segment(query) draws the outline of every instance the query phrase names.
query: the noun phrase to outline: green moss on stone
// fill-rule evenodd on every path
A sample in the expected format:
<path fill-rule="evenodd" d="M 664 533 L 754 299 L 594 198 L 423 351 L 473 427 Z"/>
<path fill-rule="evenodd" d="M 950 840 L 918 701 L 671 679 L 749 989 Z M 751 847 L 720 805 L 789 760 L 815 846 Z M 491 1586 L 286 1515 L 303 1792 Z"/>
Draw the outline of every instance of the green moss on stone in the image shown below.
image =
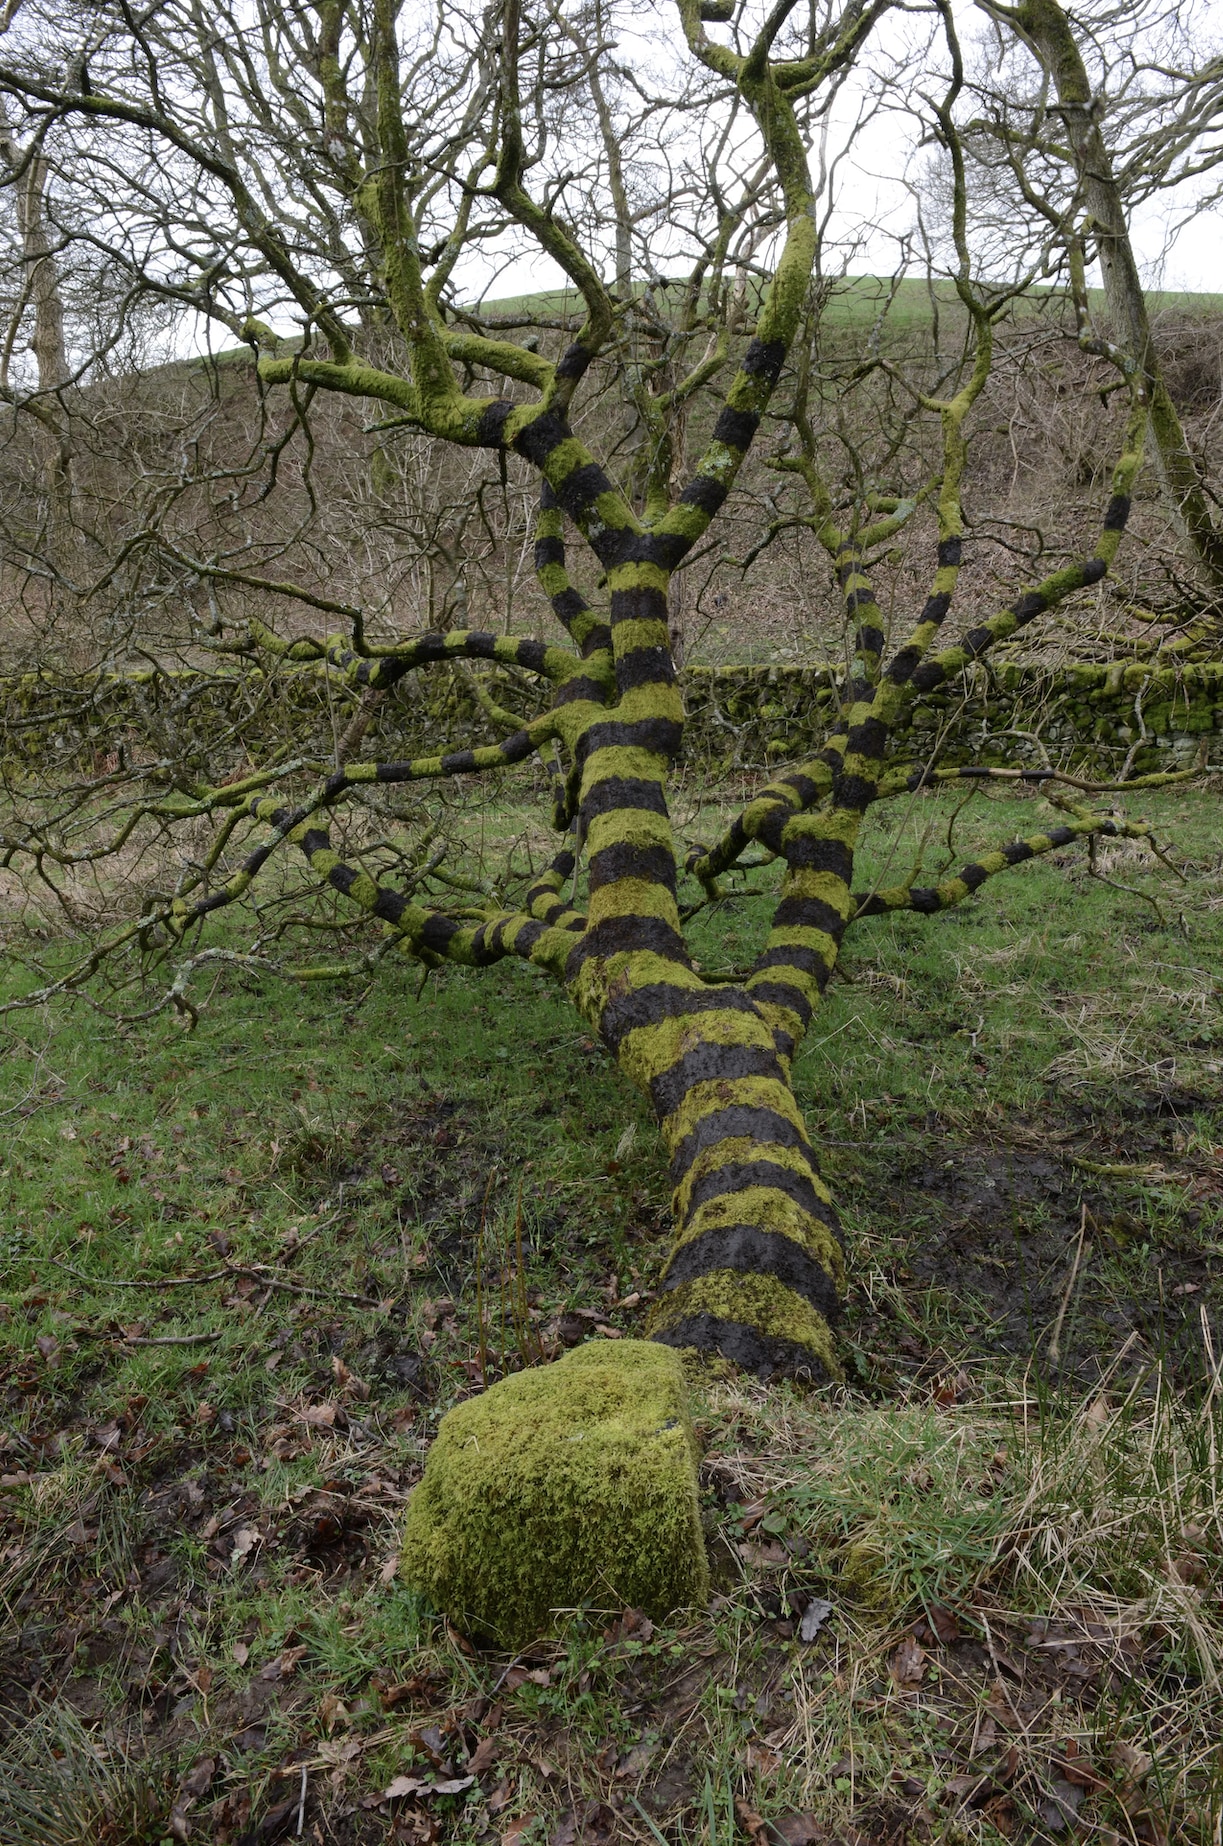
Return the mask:
<path fill-rule="evenodd" d="M 407 1515 L 402 1566 L 404 1578 L 468 1633 L 512 1649 L 555 1628 L 559 1612 L 590 1604 L 602 1610 L 636 1607 L 657 1618 L 707 1601 L 709 1580 L 698 1509 L 695 1443 L 679 1354 L 648 1341 L 591 1342 L 552 1365 L 512 1375 L 444 1417 Z"/>

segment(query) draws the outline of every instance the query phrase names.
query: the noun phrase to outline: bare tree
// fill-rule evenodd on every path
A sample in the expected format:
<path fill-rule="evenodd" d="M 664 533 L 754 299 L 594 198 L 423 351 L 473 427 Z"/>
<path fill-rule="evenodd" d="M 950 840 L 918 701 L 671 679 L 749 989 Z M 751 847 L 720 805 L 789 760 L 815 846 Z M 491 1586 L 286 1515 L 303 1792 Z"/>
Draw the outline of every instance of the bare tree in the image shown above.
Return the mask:
<path fill-rule="evenodd" d="M 26 1003 L 175 965 L 164 1000 L 193 1017 L 192 974 L 217 960 L 296 979 L 350 973 L 402 952 L 427 968 L 524 960 L 561 985 L 656 1113 L 674 1181 L 675 1238 L 651 1330 L 659 1340 L 718 1352 L 761 1372 L 838 1373 L 831 1328 L 845 1277 L 837 1214 L 791 1084 L 791 1067 L 851 928 L 903 908 L 933 914 L 965 900 L 993 875 L 1060 846 L 1149 831 L 1083 798 L 1100 791 L 1052 768 L 941 768 L 900 741 L 911 703 L 1107 574 L 1122 539 L 1149 418 L 1147 374 L 1127 372 L 1108 507 L 1075 552 L 991 613 L 943 635 L 963 565 L 966 432 L 992 369 L 997 322 L 1040 264 L 1001 292 L 976 275 L 966 232 L 967 177 L 956 111 L 964 80 L 950 10 L 938 8 L 921 97 L 950 172 L 959 350 L 934 381 L 910 379 L 868 343 L 861 370 L 934 433 L 926 447 L 882 441 L 881 467 L 922 471 L 900 494 L 870 476 L 869 457 L 830 472 L 836 417 L 817 418 L 819 219 L 808 154 L 825 111 L 888 1 L 764 11 L 678 0 L 687 57 L 659 65 L 641 38 L 631 84 L 611 58 L 607 10 L 520 0 L 399 17 L 391 0 L 200 9 L 177 0 L 141 16 L 103 0 L 66 40 L 62 14 L 30 15 L 24 44 L 0 71 L 25 146 L 40 138 L 96 197 L 94 235 L 142 288 L 229 329 L 257 353 L 262 421 L 249 446 L 249 478 L 279 476 L 335 405 L 379 406 L 375 437 L 489 462 L 499 483 L 535 486 L 534 569 L 555 621 L 549 638 L 455 626 L 403 634 L 383 608 L 376 633 L 364 607 L 230 556 L 175 552 L 155 525 L 124 543 L 211 589 L 344 622 L 338 635 L 258 618 L 197 641 L 244 687 L 293 678 L 362 694 L 387 694 L 424 670 L 494 662 L 517 689 L 515 710 L 471 679 L 475 702 L 500 739 L 407 759 L 348 757 L 362 733 L 349 725 L 324 752 L 285 729 L 265 759 L 222 776 L 156 752 L 26 802 L 3 842 L 9 861 L 48 883 L 141 848 L 176 856 L 177 877 Z M 706 547 L 765 421 L 774 480 L 759 545 L 800 524 L 830 556 L 847 624 L 849 658 L 819 751 L 762 787 L 714 844 L 679 844 L 671 807 L 686 718 L 675 670 L 670 597 L 677 573 Z M 1055 823 L 929 884 L 862 888 L 854 864 L 866 813 L 928 787 L 990 777 L 1041 783 L 1065 810 Z M 542 759 L 564 847 L 541 872 L 508 865 L 480 887 L 447 865 L 444 829 L 394 791 L 495 775 Z M 685 930 L 735 868 L 768 863 L 781 873 L 767 942 L 753 964 L 719 979 L 696 966 Z M 257 900 L 293 848 L 305 866 L 290 903 L 343 902 L 360 952 L 324 969 L 292 963 Z M 888 634 L 871 567 L 929 508 L 936 526 L 928 598 Z M 472 309 L 468 276 L 531 251 L 550 260 L 580 308 Z M 199 944 L 209 918 L 251 900 L 261 927 L 249 951 Z M 474 524 L 456 518 L 446 551 L 465 574 Z M 203 465 L 166 489 L 179 506 L 213 479 Z M 315 494 L 310 461 L 293 492 Z M 683 264 L 677 305 L 663 284 Z M 626 40 L 644 16 L 622 14 Z"/>
<path fill-rule="evenodd" d="M 1016 213 L 1058 230 L 1084 339 L 1110 345 L 1119 364 L 1137 368 L 1149 402 L 1153 457 L 1165 495 L 1212 606 L 1223 596 L 1223 538 L 1207 485 L 1163 376 L 1130 229 L 1134 208 L 1159 195 L 1178 191 L 1185 207 L 1196 213 L 1214 202 L 1218 192 L 1192 185 L 1211 175 L 1223 158 L 1223 55 L 1180 8 L 1170 13 L 1126 0 L 1070 14 L 1055 0 L 1026 0 L 1016 7 L 979 0 L 1007 46 L 1023 45 L 1030 57 L 1002 58 L 1010 89 L 984 70 L 973 79 L 973 146 L 1001 151 L 1011 183 L 1006 189 L 1012 238 Z M 1086 264 L 1093 256 L 1100 264 L 1108 328 L 1095 326 L 1086 286 Z"/>

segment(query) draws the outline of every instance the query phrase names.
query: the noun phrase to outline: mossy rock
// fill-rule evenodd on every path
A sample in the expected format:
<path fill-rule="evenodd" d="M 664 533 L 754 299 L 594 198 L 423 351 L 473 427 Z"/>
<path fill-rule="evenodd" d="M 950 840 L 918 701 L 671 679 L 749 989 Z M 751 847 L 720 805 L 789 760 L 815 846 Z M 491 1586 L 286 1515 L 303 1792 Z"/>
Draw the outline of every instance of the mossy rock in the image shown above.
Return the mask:
<path fill-rule="evenodd" d="M 640 1608 L 657 1620 L 708 1600 L 709 1579 L 698 1508 L 695 1444 L 679 1353 L 648 1341 L 599 1342 L 578 1347 L 555 1364 L 514 1374 L 445 1415 L 407 1513 L 402 1564 L 404 1578 L 468 1634 L 512 1649 L 554 1630 L 565 1610 Z"/>

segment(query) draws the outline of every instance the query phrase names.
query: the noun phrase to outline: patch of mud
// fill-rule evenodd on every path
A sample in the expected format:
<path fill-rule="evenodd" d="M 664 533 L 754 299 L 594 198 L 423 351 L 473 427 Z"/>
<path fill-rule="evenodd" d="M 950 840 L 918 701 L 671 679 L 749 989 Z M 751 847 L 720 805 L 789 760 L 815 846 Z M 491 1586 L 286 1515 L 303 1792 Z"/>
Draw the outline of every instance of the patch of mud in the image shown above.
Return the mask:
<path fill-rule="evenodd" d="M 935 1292 L 946 1302 L 950 1346 L 1033 1361 L 1036 1374 L 1089 1388 L 1122 1355 L 1119 1374 L 1129 1378 L 1158 1359 L 1182 1385 L 1204 1377 L 1209 1364 L 1206 1331 L 1217 1355 L 1223 1329 L 1223 1168 L 1191 1133 L 1193 1116 L 1223 1119 L 1217 1099 L 1158 1093 L 1113 1100 L 1103 1116 L 1087 1104 L 1076 1104 L 1055 1122 L 1017 1119 L 1001 1126 L 994 1141 L 965 1140 L 932 1117 L 925 1135 L 891 1170 L 880 1196 L 867 1200 L 868 1221 L 905 1226 L 904 1266 L 894 1276 L 905 1297 L 917 1289 Z M 898 1341 L 883 1319 L 869 1314 L 856 1330 L 881 1360 Z M 901 1338 L 901 1365 L 927 1356 Z"/>

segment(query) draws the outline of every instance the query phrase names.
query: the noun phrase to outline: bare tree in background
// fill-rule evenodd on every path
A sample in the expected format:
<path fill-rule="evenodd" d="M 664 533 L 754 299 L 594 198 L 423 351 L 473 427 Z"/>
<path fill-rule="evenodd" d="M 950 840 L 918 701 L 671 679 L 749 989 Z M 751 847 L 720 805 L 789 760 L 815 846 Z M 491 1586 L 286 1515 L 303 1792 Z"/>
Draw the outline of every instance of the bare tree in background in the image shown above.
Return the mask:
<path fill-rule="evenodd" d="M 1017 220 L 1027 218 L 1060 241 L 1083 339 L 1140 374 L 1149 403 L 1153 461 L 1206 599 L 1216 615 L 1223 604 L 1223 530 L 1217 498 L 1191 445 L 1164 377 L 1131 234 L 1134 211 L 1172 193 L 1192 216 L 1209 211 L 1220 196 L 1214 175 L 1223 159 L 1223 52 L 1209 37 L 1210 16 L 1144 5 L 1131 0 L 1068 12 L 1055 0 L 1026 0 L 1018 7 L 978 0 L 998 34 L 980 60 L 971 85 L 970 145 L 974 154 L 1006 175 L 999 197 L 998 238 L 1013 247 Z M 1098 326 L 1086 285 L 1087 267 L 1098 260 L 1103 286 L 1106 324 Z"/>

